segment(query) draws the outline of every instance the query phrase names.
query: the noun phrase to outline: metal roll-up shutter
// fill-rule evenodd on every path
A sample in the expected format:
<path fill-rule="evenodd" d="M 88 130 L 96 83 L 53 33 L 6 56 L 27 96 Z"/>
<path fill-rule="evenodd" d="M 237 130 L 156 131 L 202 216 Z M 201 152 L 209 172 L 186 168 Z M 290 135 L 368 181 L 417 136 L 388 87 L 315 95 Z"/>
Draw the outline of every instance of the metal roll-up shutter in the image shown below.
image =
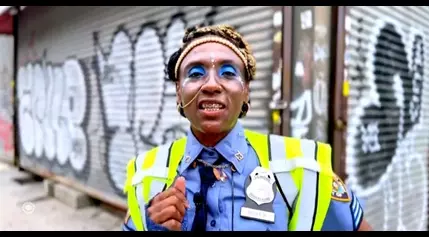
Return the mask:
<path fill-rule="evenodd" d="M 328 142 L 328 108 L 329 94 L 328 89 L 330 85 L 329 77 L 330 71 L 329 59 L 330 55 L 329 49 L 331 29 L 331 7 L 325 6 L 293 6 L 293 36 L 292 63 L 293 67 L 292 72 L 291 98 L 292 100 L 289 107 L 291 116 L 290 129 L 292 137 L 312 139 L 322 142 Z"/>
<path fill-rule="evenodd" d="M 0 160 L 5 161 L 9 163 L 13 163 L 14 159 L 14 151 L 13 118 L 14 111 L 13 106 L 13 83 L 14 61 L 14 36 L 5 34 L 0 34 Z"/>
<path fill-rule="evenodd" d="M 272 8 L 259 6 L 230 7 L 190 6 L 177 7 L 115 6 L 57 7 L 28 7 L 22 14 L 19 27 L 19 62 L 18 91 L 21 158 L 22 166 L 47 168 L 57 174 L 70 177 L 113 198 L 119 197 L 125 180 L 125 167 L 128 160 L 136 154 L 184 135 L 189 126 L 188 121 L 180 116 L 176 109 L 175 87 L 173 83 L 165 81 L 164 66 L 171 54 L 179 47 L 186 27 L 205 22 L 213 24 L 225 23 L 234 25 L 251 44 L 257 61 L 257 78 L 251 85 L 251 110 L 243 121 L 245 127 L 264 132 L 268 132 L 268 101 L 271 96 L 272 14 Z"/>
<path fill-rule="evenodd" d="M 234 6 L 228 7 L 223 6 L 218 8 L 218 13 L 214 19 L 214 24 L 229 24 L 235 26 L 237 29 L 251 45 L 256 61 L 256 79 L 250 85 L 251 92 L 250 96 L 251 100 L 251 108 L 245 119 L 242 120 L 243 125 L 247 128 L 266 133 L 269 132 L 269 122 L 271 114 L 268 104 L 272 94 L 271 89 L 272 73 L 273 23 L 273 17 L 274 11 L 272 6 L 242 6 L 238 7 Z"/>
<path fill-rule="evenodd" d="M 426 230 L 428 214 L 428 171 L 429 119 L 429 8 L 420 6 L 416 7 L 406 6 L 360 6 L 349 7 L 346 19 L 346 52 L 345 56 L 346 78 L 351 83 L 348 104 L 347 161 L 348 185 L 364 202 L 365 217 L 374 228 L 380 230 Z"/>

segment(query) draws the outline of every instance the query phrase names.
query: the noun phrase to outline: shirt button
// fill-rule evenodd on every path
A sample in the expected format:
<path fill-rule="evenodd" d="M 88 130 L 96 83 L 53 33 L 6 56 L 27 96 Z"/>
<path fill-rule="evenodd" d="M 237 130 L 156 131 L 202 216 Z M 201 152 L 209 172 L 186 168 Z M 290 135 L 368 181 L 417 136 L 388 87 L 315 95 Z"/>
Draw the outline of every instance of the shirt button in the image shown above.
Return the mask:
<path fill-rule="evenodd" d="M 214 227 L 215 227 L 216 223 L 215 219 L 214 221 L 213 219 L 210 223 L 211 226 Z"/>
<path fill-rule="evenodd" d="M 219 212 L 222 213 L 223 213 L 223 207 L 221 203 L 219 206 Z"/>
<path fill-rule="evenodd" d="M 214 156 L 215 154 L 215 152 L 214 151 L 210 151 L 208 152 L 209 156 Z"/>

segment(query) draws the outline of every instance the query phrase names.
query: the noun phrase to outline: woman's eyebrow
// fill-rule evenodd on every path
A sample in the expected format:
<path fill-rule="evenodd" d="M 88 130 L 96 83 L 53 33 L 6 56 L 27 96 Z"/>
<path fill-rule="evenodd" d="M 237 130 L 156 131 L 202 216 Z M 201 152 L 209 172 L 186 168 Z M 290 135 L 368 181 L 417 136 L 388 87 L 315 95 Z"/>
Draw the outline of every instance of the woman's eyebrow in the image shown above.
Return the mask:
<path fill-rule="evenodd" d="M 202 61 L 195 60 L 195 61 L 188 63 L 185 65 L 184 70 L 185 72 L 189 70 L 193 67 L 195 66 L 199 66 L 203 64 L 203 63 L 200 62 Z"/>
<path fill-rule="evenodd" d="M 238 61 L 238 62 L 234 60 L 227 59 L 223 59 L 225 60 L 216 61 L 216 63 L 223 64 L 230 64 L 238 68 L 239 68 L 239 63 L 240 65 L 241 61 Z"/>
<path fill-rule="evenodd" d="M 187 62 L 186 63 L 184 69 L 185 71 L 190 69 L 191 67 L 199 65 L 212 65 L 212 61 L 208 58 L 207 59 L 201 58 L 197 59 L 191 59 Z M 221 59 L 219 60 L 215 60 L 215 64 L 230 64 L 237 68 L 239 71 L 240 69 L 240 65 L 241 61 L 234 60 L 230 59 Z"/>

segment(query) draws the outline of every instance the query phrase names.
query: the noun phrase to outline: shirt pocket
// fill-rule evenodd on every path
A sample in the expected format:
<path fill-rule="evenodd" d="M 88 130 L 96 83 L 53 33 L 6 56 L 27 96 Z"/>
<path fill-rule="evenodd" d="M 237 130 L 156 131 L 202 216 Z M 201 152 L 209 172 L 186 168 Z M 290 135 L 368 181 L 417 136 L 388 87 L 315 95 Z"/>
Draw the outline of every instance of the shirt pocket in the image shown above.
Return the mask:
<path fill-rule="evenodd" d="M 191 231 L 192 229 L 193 222 L 195 217 L 196 207 L 192 204 L 190 204 L 190 206 L 186 211 L 186 213 L 182 222 L 182 231 Z"/>

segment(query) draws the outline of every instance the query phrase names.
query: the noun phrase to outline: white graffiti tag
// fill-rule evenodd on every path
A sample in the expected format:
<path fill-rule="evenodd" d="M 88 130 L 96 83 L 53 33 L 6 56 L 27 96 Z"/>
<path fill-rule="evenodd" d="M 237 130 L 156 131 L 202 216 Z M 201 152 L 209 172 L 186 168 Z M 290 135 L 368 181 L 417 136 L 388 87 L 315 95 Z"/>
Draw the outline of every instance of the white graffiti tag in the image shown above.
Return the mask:
<path fill-rule="evenodd" d="M 175 19 L 166 30 L 166 35 L 164 39 L 160 38 L 159 33 L 153 26 L 143 25 L 134 42 L 123 28 L 116 33 L 110 46 L 111 50 L 110 54 L 103 52 L 97 41 L 96 48 L 98 58 L 97 62 L 102 86 L 102 100 L 105 107 L 105 114 L 106 128 L 108 133 L 107 164 L 109 176 L 112 183 L 117 190 L 122 190 L 125 179 L 126 165 L 130 158 L 139 153 L 146 151 L 152 147 L 174 140 L 184 135 L 184 127 L 188 124 L 186 120 L 180 116 L 176 109 L 176 100 L 175 83 L 166 80 L 165 65 L 173 50 L 177 50 L 184 33 L 185 25 L 181 19 Z"/>
<path fill-rule="evenodd" d="M 82 172 L 87 164 L 87 141 L 85 133 L 82 127 L 87 112 L 86 108 L 87 104 L 87 90 L 86 86 L 85 73 L 80 62 L 74 59 L 68 59 L 61 65 L 55 65 L 47 64 L 44 60 L 40 63 L 30 63 L 19 68 L 17 84 L 19 105 L 19 129 L 21 145 L 25 154 L 39 159 L 45 157 L 50 161 L 57 160 L 60 165 L 65 165 L 68 161 L 73 169 L 78 172 Z"/>

